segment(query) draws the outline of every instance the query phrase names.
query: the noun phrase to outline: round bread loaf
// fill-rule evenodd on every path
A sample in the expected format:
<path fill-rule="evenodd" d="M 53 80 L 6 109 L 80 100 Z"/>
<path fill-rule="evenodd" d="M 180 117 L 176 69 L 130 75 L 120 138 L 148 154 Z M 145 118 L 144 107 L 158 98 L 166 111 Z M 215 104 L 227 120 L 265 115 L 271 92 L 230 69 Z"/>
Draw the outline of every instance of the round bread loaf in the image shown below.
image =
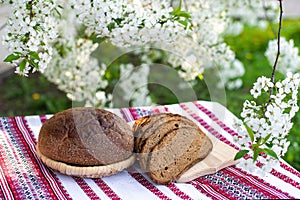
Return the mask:
<path fill-rule="evenodd" d="M 155 182 L 161 184 L 166 184 L 172 181 L 176 181 L 179 176 L 195 164 L 206 157 L 211 151 L 213 146 L 211 141 L 207 135 L 201 131 L 197 124 L 185 117 L 177 114 L 167 113 L 153 115 L 138 119 L 133 127 L 135 138 L 135 151 L 139 157 L 139 162 L 142 169 L 149 174 L 151 179 Z"/>
<path fill-rule="evenodd" d="M 134 145 L 134 138 L 130 127 L 123 119 L 108 111 L 100 109 L 81 107 L 83 108 L 74 108 L 63 111 L 56 114 L 45 122 L 41 128 L 38 140 L 38 153 L 52 160 L 68 164 L 74 166 L 102 166 L 109 165 L 123 161 L 130 158 L 132 154 Z"/>

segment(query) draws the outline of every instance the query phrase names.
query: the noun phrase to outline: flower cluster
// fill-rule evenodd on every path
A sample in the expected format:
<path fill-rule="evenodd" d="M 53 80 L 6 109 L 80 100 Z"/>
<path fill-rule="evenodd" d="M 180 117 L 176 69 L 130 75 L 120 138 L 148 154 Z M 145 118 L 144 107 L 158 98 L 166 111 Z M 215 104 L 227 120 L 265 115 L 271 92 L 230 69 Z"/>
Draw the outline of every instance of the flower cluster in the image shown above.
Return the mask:
<path fill-rule="evenodd" d="M 68 98 L 69 98 L 73 101 L 83 102 L 87 106 L 93 106 L 98 107 L 103 106 L 112 98 L 106 96 L 104 90 L 108 83 L 104 78 L 106 67 L 103 63 L 100 67 L 97 59 L 90 56 L 91 53 L 96 49 L 98 45 L 87 39 L 82 39 L 74 40 L 72 37 L 67 39 L 61 39 L 56 43 L 56 47 L 53 51 L 53 59 L 44 73 L 48 80 L 58 85 L 58 88 L 66 93 Z"/>
<path fill-rule="evenodd" d="M 57 23 L 56 18 L 57 12 L 57 5 L 55 1 L 22 0 L 20 1 L 14 1 L 12 5 L 12 13 L 9 18 L 7 24 L 7 33 L 3 40 L 3 44 L 7 47 L 11 54 L 7 57 L 5 61 L 12 62 L 15 67 L 16 65 L 16 73 L 27 75 L 32 70 L 38 70 L 43 72 L 50 62 L 52 55 L 52 51 L 51 42 L 58 37 L 58 33 L 56 27 Z"/>
<path fill-rule="evenodd" d="M 242 83 L 238 77 L 243 75 L 243 65 L 236 61 L 234 54 L 222 40 L 222 35 L 230 26 L 234 18 L 238 18 L 242 21 L 259 18 L 257 10 L 264 10 L 259 0 L 251 1 L 246 0 L 240 1 L 199 1 L 185 0 L 184 7 L 190 14 L 183 11 L 181 4 L 177 7 L 168 1 L 149 1 L 123 0 L 119 1 L 91 0 L 69 0 L 68 3 L 58 0 L 44 1 L 30 0 L 14 1 L 2 0 L 0 3 L 12 3 L 14 10 L 8 24 L 8 33 L 4 41 L 5 45 L 9 48 L 12 54 L 6 61 L 11 62 L 17 67 L 16 72 L 25 75 L 33 68 L 42 71 L 47 67 L 52 57 L 52 46 L 58 37 L 57 24 L 61 23 L 61 16 L 57 13 L 63 3 L 63 13 L 70 7 L 77 17 L 78 21 L 86 27 L 85 33 L 102 38 L 108 38 L 115 46 L 122 47 L 143 46 L 147 44 L 153 45 L 157 48 L 169 51 L 167 58 L 168 63 L 178 70 L 179 75 L 188 81 L 194 80 L 208 68 L 214 68 L 221 73 L 222 79 L 219 86 L 224 85 L 231 89 L 240 87 Z M 267 1 L 264 6 L 268 15 L 272 17 L 273 3 Z M 65 28 L 70 28 L 74 24 L 69 24 Z"/>
<path fill-rule="evenodd" d="M 299 50 L 298 48 L 294 46 L 294 41 L 292 40 L 287 41 L 285 38 L 280 38 L 280 45 L 281 51 L 280 56 L 278 62 L 278 69 L 281 73 L 285 74 L 288 72 L 298 72 L 300 69 L 300 61 Z M 265 55 L 268 59 L 271 64 L 275 62 L 276 57 L 277 44 L 277 40 L 272 40 L 270 41 L 269 42 L 268 47 L 265 53 Z"/>
<path fill-rule="evenodd" d="M 123 95 L 122 94 L 123 101 L 126 101 L 127 105 L 130 106 L 151 105 L 152 103 L 151 99 L 149 96 L 149 91 L 147 86 L 148 82 L 148 77 L 150 70 L 150 66 L 146 64 L 142 64 L 141 66 L 136 67 L 132 64 L 122 64 L 120 67 L 120 75 L 121 73 L 120 79 L 118 82 L 118 86 L 119 86 L 121 90 Z M 115 96 L 115 92 L 114 95 L 112 96 Z"/>
<path fill-rule="evenodd" d="M 299 109 L 297 102 L 297 96 L 300 83 L 300 74 L 293 74 L 289 72 L 284 80 L 275 83 L 271 82 L 271 79 L 264 77 L 260 77 L 254 85 L 250 92 L 256 101 L 245 101 L 241 115 L 244 121 L 238 120 L 234 126 L 240 135 L 234 137 L 234 141 L 238 143 L 243 150 L 240 155 L 240 157 L 247 154 L 253 159 L 242 160 L 239 166 L 251 172 L 255 171 L 262 174 L 271 170 L 274 165 L 279 162 L 275 159 L 282 156 L 286 153 L 289 143 L 286 138 L 286 137 L 293 125 L 291 121 L 295 114 Z M 264 103 L 259 104 L 259 101 L 265 97 L 269 96 L 270 92 L 271 94 L 269 100 Z M 253 167 L 254 161 L 260 168 Z M 243 128 L 245 124 L 247 129 Z"/>
<path fill-rule="evenodd" d="M 105 38 L 105 37 L 109 38 L 114 45 L 121 47 L 140 46 L 148 43 L 165 42 L 170 42 L 175 41 L 178 35 L 185 32 L 185 26 L 180 22 L 181 16 L 176 16 L 176 12 L 172 13 L 173 9 L 168 2 L 164 0 L 162 1 L 157 0 L 147 1 L 117 0 L 110 1 L 100 0 L 87 1 L 85 0 L 78 0 L 74 2 L 73 7 L 78 17 L 79 21 L 87 27 L 87 32 L 90 34 L 94 34 L 98 37 Z M 179 9 L 177 13 L 181 14 Z"/>
<path fill-rule="evenodd" d="M 228 16 L 224 11 L 225 7 L 216 6 L 215 2 L 207 1 L 198 1 L 186 0 L 185 4 L 191 16 L 191 25 L 192 29 L 187 30 L 187 34 L 180 34 L 172 44 L 162 42 L 160 45 L 160 49 L 166 50 L 167 54 L 155 54 L 161 57 L 154 59 L 158 60 L 162 60 L 166 63 L 177 69 L 179 74 L 184 80 L 189 81 L 195 80 L 200 74 L 204 73 L 206 69 L 213 69 L 222 76 L 222 79 L 218 85 L 220 87 L 226 86 L 231 89 L 240 87 L 242 83 L 241 79 L 237 78 L 242 76 L 244 73 L 243 63 L 236 61 L 234 52 L 223 42 L 222 35 L 228 26 Z M 149 52 L 149 48 L 145 48 L 144 52 L 139 52 L 142 58 L 150 63 L 153 58 L 153 51 Z M 228 69 L 231 72 L 227 73 Z"/>

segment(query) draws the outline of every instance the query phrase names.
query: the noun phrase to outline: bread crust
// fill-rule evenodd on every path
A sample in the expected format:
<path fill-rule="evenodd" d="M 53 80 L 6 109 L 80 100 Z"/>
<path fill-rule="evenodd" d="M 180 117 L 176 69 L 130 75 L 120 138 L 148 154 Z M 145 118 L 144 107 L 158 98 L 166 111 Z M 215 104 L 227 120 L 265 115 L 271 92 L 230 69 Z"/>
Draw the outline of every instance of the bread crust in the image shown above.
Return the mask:
<path fill-rule="evenodd" d="M 53 160 L 74 165 L 85 166 L 93 166 L 106 165 L 122 161 L 131 156 L 134 144 L 134 138 L 130 127 L 123 119 L 108 111 L 101 109 L 83 107 L 69 109 L 56 114 L 45 122 L 41 128 L 38 140 L 39 148 L 40 152 L 47 157 Z"/>

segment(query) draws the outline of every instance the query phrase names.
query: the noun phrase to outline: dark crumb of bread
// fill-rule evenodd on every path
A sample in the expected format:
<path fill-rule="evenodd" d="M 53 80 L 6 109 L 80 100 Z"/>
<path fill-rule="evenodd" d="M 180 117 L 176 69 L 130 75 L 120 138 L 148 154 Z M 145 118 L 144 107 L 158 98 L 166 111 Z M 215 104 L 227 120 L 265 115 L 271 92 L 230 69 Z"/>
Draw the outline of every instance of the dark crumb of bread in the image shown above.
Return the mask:
<path fill-rule="evenodd" d="M 138 136 L 141 137 L 135 142 L 137 154 L 139 152 L 139 162 L 142 169 L 149 174 L 151 178 L 155 183 L 164 184 L 174 181 L 183 173 L 195 164 L 206 157 L 212 149 L 212 142 L 201 130 L 194 122 L 185 117 L 175 114 L 167 113 L 169 114 L 162 114 L 151 116 L 147 119 L 147 124 L 142 127 L 137 127 L 136 130 L 139 130 Z M 153 117 L 155 120 L 150 120 Z"/>

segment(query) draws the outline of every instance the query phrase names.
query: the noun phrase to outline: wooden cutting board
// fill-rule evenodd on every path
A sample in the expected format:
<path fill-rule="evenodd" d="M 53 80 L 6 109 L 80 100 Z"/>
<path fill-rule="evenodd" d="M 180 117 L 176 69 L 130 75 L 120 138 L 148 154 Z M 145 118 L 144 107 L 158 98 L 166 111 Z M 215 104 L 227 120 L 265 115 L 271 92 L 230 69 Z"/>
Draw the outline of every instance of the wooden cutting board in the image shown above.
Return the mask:
<path fill-rule="evenodd" d="M 206 158 L 197 163 L 192 167 L 180 176 L 176 182 L 188 182 L 202 176 L 215 173 L 220 170 L 226 167 L 237 164 L 239 160 L 235 161 L 234 158 L 236 154 L 238 151 L 232 147 L 223 142 L 219 140 L 208 132 L 204 131 L 206 134 L 211 140 L 213 144 L 213 148 Z M 130 122 L 127 123 L 132 127 L 134 123 L 134 121 Z"/>
<path fill-rule="evenodd" d="M 212 150 L 208 156 L 204 159 L 196 164 L 180 176 L 178 180 L 175 182 L 188 182 L 193 180 L 196 178 L 206 175 L 215 173 L 220 170 L 226 167 L 237 164 L 240 161 L 235 161 L 234 158 L 236 154 L 238 151 L 230 146 L 219 140 L 215 139 L 216 140 L 213 140 L 214 145 Z"/>

